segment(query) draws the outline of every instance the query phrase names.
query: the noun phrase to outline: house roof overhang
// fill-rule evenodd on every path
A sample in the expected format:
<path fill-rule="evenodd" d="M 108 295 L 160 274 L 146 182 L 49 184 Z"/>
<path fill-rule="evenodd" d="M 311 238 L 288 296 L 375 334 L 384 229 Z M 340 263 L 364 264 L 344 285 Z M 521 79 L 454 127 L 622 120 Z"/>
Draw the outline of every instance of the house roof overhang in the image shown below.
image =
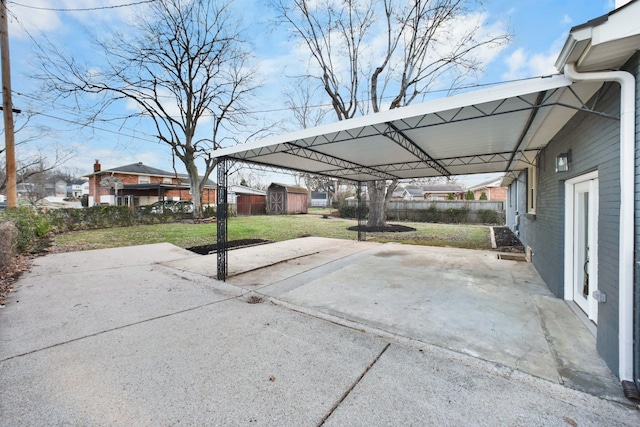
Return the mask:
<path fill-rule="evenodd" d="M 573 83 L 561 74 L 525 80 L 365 116 L 213 151 L 215 157 L 259 166 L 300 171 L 359 182 L 383 179 L 407 179 L 425 177 L 459 175 L 523 170 L 534 161 L 537 154 L 577 111 L 586 109 L 587 101 L 602 84 L 596 83 Z"/>
<path fill-rule="evenodd" d="M 145 184 L 124 184 L 123 187 L 124 190 L 139 190 L 143 191 L 148 190 L 158 190 L 162 189 L 167 190 L 190 190 L 190 186 L 188 183 L 184 184 L 153 183 L 147 183 Z M 217 187 L 214 185 L 206 185 L 202 188 L 209 189 L 214 189 Z"/>
<path fill-rule="evenodd" d="M 640 1 L 633 1 L 609 13 L 572 28 L 559 55 L 555 65 L 558 71 L 563 72 L 564 66 L 571 63 L 575 64 L 577 71 L 582 72 L 618 69 L 631 58 L 640 45 L 640 27 L 637 20 L 640 15 Z"/>

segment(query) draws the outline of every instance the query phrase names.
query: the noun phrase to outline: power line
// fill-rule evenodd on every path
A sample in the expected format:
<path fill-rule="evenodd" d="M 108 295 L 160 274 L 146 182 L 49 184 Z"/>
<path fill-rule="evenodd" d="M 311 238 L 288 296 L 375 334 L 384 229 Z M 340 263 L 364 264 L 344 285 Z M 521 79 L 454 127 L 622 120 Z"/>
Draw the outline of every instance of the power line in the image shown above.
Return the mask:
<path fill-rule="evenodd" d="M 64 118 L 45 113 L 26 110 L 26 112 L 32 113 L 41 116 L 56 120 L 62 121 L 68 123 L 73 124 L 84 127 L 88 127 L 95 130 L 102 131 L 114 134 L 121 136 L 133 138 L 144 141 L 157 144 L 162 144 L 158 141 L 135 135 L 128 134 L 97 126 L 94 124 L 87 124 L 76 121 L 69 119 Z M 144 134 L 147 136 L 151 136 L 153 135 Z"/>
<path fill-rule="evenodd" d="M 32 110 L 25 110 L 32 114 L 46 117 L 85 127 L 91 128 L 95 130 L 103 130 L 107 132 L 139 139 L 150 142 L 159 143 L 158 141 L 139 137 L 140 136 L 130 135 L 96 126 L 97 125 L 84 123 L 76 120 L 68 119 L 50 115 Z M 127 126 L 118 125 L 119 129 L 124 129 L 135 133 L 139 133 L 150 137 L 155 136 Z M 56 109 L 64 109 L 77 116 L 78 111 L 71 107 L 64 105 L 56 105 Z M 13 92 L 14 94 L 36 101 L 41 101 L 37 97 L 19 92 Z M 41 103 L 40 105 L 31 106 L 40 109 L 45 108 L 45 104 Z M 109 124 L 113 124 L 108 121 L 102 121 L 102 123 Z M 120 117 L 115 117 L 123 120 L 126 118 Z M 110 115 L 116 116 L 114 113 Z M 107 112 L 102 114 L 108 114 Z"/>
<path fill-rule="evenodd" d="M 112 9 L 135 6 L 138 5 L 152 3 L 157 0 L 144 0 L 136 2 L 124 4 L 107 6 L 87 8 L 52 8 L 42 7 L 27 5 L 8 0 L 7 3 L 22 7 L 31 9 L 48 11 L 63 12 L 77 12 L 92 11 Z"/>

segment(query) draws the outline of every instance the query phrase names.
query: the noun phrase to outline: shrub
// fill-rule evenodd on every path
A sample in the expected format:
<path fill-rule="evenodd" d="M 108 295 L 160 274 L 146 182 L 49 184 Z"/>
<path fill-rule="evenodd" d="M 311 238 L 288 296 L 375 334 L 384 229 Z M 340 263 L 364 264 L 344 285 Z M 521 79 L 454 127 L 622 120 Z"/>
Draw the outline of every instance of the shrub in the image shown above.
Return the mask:
<path fill-rule="evenodd" d="M 442 222 L 449 223 L 462 223 L 467 222 L 467 215 L 469 210 L 466 206 L 461 208 L 454 208 L 446 209 L 441 216 Z"/>
<path fill-rule="evenodd" d="M 16 239 L 18 235 L 18 229 L 12 221 L 5 221 L 0 223 L 0 271 L 3 271 L 13 264 L 13 261 L 16 254 Z"/>
<path fill-rule="evenodd" d="M 475 200 L 475 197 L 473 191 L 469 190 L 465 193 L 464 199 L 467 200 Z"/>
<path fill-rule="evenodd" d="M 479 200 L 488 200 L 488 198 L 485 192 L 483 190 L 479 198 Z"/>
<path fill-rule="evenodd" d="M 358 216 L 358 207 L 356 206 L 351 206 L 345 203 L 345 204 L 340 205 L 339 210 L 338 208 L 339 214 L 340 218 L 357 218 Z M 368 215 L 369 209 L 365 206 L 363 210 L 365 212 L 363 212 L 365 219 Z"/>
<path fill-rule="evenodd" d="M 428 209 L 421 210 L 418 216 L 419 217 L 419 221 L 424 222 L 435 223 L 439 222 L 440 216 L 440 212 L 437 208 L 433 203 Z"/>
<path fill-rule="evenodd" d="M 44 212 L 40 212 L 30 208 L 13 208 L 7 210 L 4 215 L 6 219 L 14 223 L 17 229 L 17 235 L 15 239 L 16 248 L 18 252 L 25 252 L 35 250 L 39 248 L 41 244 L 40 240 L 48 234 L 51 228 L 51 224 L 44 214 Z"/>
<path fill-rule="evenodd" d="M 488 210 L 484 209 L 482 210 L 478 210 L 477 212 L 480 222 L 486 224 L 501 224 L 501 216 L 498 211 L 492 210 Z"/>

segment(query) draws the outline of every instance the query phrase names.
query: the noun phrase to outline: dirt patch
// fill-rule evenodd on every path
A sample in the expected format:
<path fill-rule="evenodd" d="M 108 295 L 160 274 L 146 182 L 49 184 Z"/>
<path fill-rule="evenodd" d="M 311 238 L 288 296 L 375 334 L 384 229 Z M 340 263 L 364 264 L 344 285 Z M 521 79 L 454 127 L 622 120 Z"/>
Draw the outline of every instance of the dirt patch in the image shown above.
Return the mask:
<path fill-rule="evenodd" d="M 493 227 L 496 242 L 497 250 L 503 251 L 522 252 L 524 251 L 523 245 L 515 234 L 507 227 Z"/>
<path fill-rule="evenodd" d="M 348 227 L 348 230 L 353 231 L 378 232 L 384 233 L 387 232 L 395 233 L 402 232 L 411 232 L 416 231 L 416 229 L 408 226 L 393 224 L 389 224 L 386 226 L 381 227 L 377 227 L 361 226 L 363 227 L 356 226 Z"/>
<path fill-rule="evenodd" d="M 9 296 L 14 290 L 14 284 L 24 272 L 30 270 L 34 256 L 29 254 L 23 254 L 15 257 L 0 273 L 0 308 L 5 305 Z"/>
<path fill-rule="evenodd" d="M 272 243 L 272 241 L 264 239 L 240 239 L 227 242 L 227 249 L 235 249 L 252 246 L 269 243 Z M 217 252 L 217 244 L 210 244 L 206 245 L 203 245 L 186 248 L 188 250 L 201 255 L 205 255 Z"/>

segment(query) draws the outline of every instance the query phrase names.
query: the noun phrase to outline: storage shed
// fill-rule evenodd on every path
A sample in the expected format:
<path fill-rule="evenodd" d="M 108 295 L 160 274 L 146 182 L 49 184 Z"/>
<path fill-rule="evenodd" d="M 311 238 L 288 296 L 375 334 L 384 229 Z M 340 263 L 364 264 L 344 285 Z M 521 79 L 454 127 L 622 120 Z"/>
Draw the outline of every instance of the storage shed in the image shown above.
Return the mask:
<path fill-rule="evenodd" d="M 236 204 L 236 211 L 238 215 L 264 215 L 266 212 L 266 192 L 264 191 L 251 188 L 239 185 L 230 186 L 230 190 L 233 191 L 236 196 L 235 202 Z"/>
<path fill-rule="evenodd" d="M 267 214 L 292 214 L 307 213 L 308 194 L 308 190 L 302 187 L 296 186 L 291 186 L 277 183 L 273 183 L 268 187 L 267 194 Z"/>

